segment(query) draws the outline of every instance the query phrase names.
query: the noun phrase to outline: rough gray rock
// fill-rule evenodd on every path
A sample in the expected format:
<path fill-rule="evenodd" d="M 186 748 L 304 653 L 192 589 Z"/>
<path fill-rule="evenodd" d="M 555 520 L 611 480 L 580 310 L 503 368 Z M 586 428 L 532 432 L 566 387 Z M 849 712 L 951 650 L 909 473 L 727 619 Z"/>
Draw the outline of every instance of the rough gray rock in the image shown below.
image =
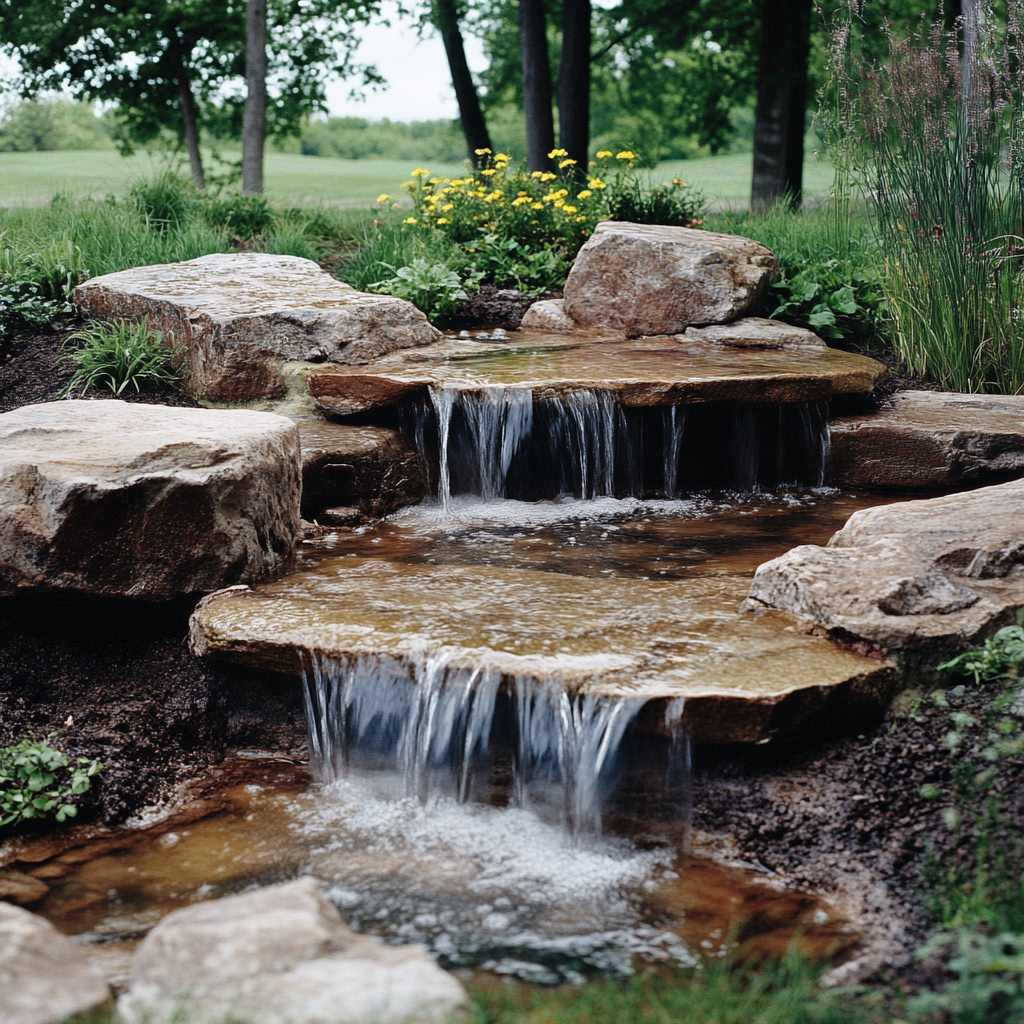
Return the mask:
<path fill-rule="evenodd" d="M 578 328 L 575 322 L 566 311 L 563 299 L 549 299 L 536 301 L 527 310 L 519 326 L 523 329 L 562 333 L 570 332 Z"/>
<path fill-rule="evenodd" d="M 411 303 L 391 296 L 362 293 L 332 277 L 309 259 L 260 253 L 214 254 L 186 262 L 134 268 L 94 278 L 75 288 L 74 301 L 83 314 L 101 318 L 144 319 L 181 353 L 189 392 L 198 398 L 229 401 L 277 395 L 285 390 L 278 365 L 282 360 L 353 363 L 374 359 L 398 349 L 433 343 L 441 335 Z"/>
<path fill-rule="evenodd" d="M 578 326 L 623 331 L 629 336 L 675 334 L 695 325 L 728 323 L 745 315 L 761 295 L 778 262 L 768 248 L 746 238 L 685 228 L 617 222 L 602 222 L 578 253 L 564 288 L 564 309 Z"/>
<path fill-rule="evenodd" d="M 259 581 L 289 568 L 300 536 L 299 505 L 300 473 L 298 431 L 290 420 L 268 413 L 181 408 L 110 401 L 79 400 L 28 406 L 0 415 L 0 596 L 28 590 L 59 590 L 156 600 L 209 591 L 239 580 Z"/>
<path fill-rule="evenodd" d="M 819 336 L 808 330 L 771 319 L 755 317 L 747 317 L 729 324 L 687 328 L 683 336 L 686 340 L 718 345 L 728 348 L 747 349 L 770 349 L 801 348 L 820 349 L 825 347 L 825 343 Z"/>
<path fill-rule="evenodd" d="M 0 902 L 0 1019 L 6 1024 L 56 1024 L 71 1015 L 96 1009 L 111 997 L 106 982 L 81 949 L 44 919 L 25 910 Z"/>
<path fill-rule="evenodd" d="M 753 580 L 747 607 L 779 609 L 801 617 L 839 639 L 856 641 L 892 653 L 926 657 L 933 663 L 945 654 L 963 648 L 1012 619 L 1024 605 L 1024 543 L 1019 535 L 1024 517 L 1024 480 L 942 497 L 881 506 L 857 512 L 825 547 L 803 545 L 760 567 Z"/>
<path fill-rule="evenodd" d="M 419 946 L 393 947 L 350 931 L 314 880 L 307 878 L 231 897 L 194 905 L 171 913 L 146 937 L 133 959 L 129 991 L 119 1000 L 118 1011 L 127 1024 L 166 1024 L 186 1019 L 190 1024 L 222 1024 L 226 1020 L 257 1020 L 262 1024 L 444 1024 L 455 1019 L 467 1000 L 459 982 L 439 968 Z"/>
<path fill-rule="evenodd" d="M 993 482 L 1024 475 L 1024 396 L 970 395 L 951 393 L 905 391 L 894 396 L 890 404 L 874 413 L 837 418 L 831 425 L 833 479 L 839 486 L 882 489 L 929 488 L 942 489 L 969 484 Z"/>

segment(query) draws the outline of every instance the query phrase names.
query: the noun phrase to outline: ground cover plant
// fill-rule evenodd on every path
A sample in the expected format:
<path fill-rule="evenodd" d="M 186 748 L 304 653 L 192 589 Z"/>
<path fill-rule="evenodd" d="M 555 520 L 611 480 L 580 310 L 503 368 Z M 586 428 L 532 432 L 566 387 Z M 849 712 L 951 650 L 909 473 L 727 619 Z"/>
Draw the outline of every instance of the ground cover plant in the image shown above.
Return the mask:
<path fill-rule="evenodd" d="M 56 739 L 52 736 L 43 741 L 26 738 L 10 746 L 0 748 L 0 831 L 29 822 L 53 820 L 60 824 L 78 815 L 77 799 L 89 792 L 103 766 L 99 761 L 82 757 L 72 759 L 51 744 Z"/>
<path fill-rule="evenodd" d="M 180 377 L 174 352 L 164 342 L 158 333 L 150 331 L 145 323 L 119 320 L 110 322 L 94 323 L 67 337 L 65 358 L 75 369 L 65 391 L 66 397 L 76 397 L 93 390 L 106 390 L 119 397 L 128 389 L 140 392 L 176 385 Z"/>

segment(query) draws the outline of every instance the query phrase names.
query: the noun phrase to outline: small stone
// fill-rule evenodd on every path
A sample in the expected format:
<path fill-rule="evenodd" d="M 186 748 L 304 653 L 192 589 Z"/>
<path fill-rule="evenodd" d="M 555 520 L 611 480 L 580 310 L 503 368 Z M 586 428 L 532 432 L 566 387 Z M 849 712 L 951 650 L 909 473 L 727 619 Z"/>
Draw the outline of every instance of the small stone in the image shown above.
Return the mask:
<path fill-rule="evenodd" d="M 748 317 L 729 324 L 687 328 L 683 336 L 686 340 L 739 349 L 775 349 L 798 348 L 820 349 L 826 347 L 824 341 L 811 331 L 775 320 L 755 317 Z"/>
<path fill-rule="evenodd" d="M 570 332 L 577 329 L 577 325 L 565 310 L 564 300 L 560 299 L 538 300 L 529 307 L 523 317 L 520 325 L 522 329 L 544 331 L 557 333 Z"/>
<path fill-rule="evenodd" d="M 24 906 L 33 904 L 45 898 L 49 892 L 49 888 L 45 882 L 37 878 L 12 869 L 1 869 L 0 874 L 0 900 Z"/>
<path fill-rule="evenodd" d="M 915 577 L 899 580 L 890 591 L 879 599 L 878 606 L 885 614 L 896 615 L 947 614 L 970 607 L 979 600 L 979 595 L 966 586 L 954 583 L 940 572 L 928 572 Z"/>

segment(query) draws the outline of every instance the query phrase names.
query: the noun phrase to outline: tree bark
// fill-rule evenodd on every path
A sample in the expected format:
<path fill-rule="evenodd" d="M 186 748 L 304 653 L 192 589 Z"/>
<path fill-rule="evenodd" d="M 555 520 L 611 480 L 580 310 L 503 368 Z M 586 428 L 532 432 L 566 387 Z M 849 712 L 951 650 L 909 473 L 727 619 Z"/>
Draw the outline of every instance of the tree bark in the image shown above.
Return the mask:
<path fill-rule="evenodd" d="M 248 0 L 246 16 L 246 55 L 245 64 L 247 92 L 243 118 L 242 141 L 242 192 L 246 195 L 257 195 L 263 192 L 263 173 L 266 127 L 267 94 L 266 89 L 267 63 L 267 9 L 266 0 Z"/>
<path fill-rule="evenodd" d="M 579 174 L 584 173 L 587 166 L 589 142 L 591 35 L 591 0 L 563 0 L 563 32 L 561 62 L 559 72 L 559 128 L 560 144 L 577 163 Z"/>
<path fill-rule="evenodd" d="M 523 82 L 523 99 L 526 133 L 528 170 L 548 170 L 550 162 L 548 154 L 554 147 L 554 131 L 552 105 L 552 83 L 546 26 L 545 0 L 519 0 L 519 29 Z"/>
<path fill-rule="evenodd" d="M 762 8 L 757 101 L 755 120 L 751 207 L 756 210 L 764 209 L 784 198 L 795 208 L 801 205 L 808 84 L 807 80 L 810 34 L 811 0 L 763 0 Z"/>
<path fill-rule="evenodd" d="M 205 176 L 200 145 L 200 136 L 197 106 L 191 84 L 186 52 L 179 39 L 175 36 L 171 41 L 170 53 L 175 81 L 177 85 L 182 119 L 183 140 L 188 156 L 193 184 L 200 190 L 205 189 Z"/>
<path fill-rule="evenodd" d="M 474 152 L 478 149 L 491 149 L 491 142 L 485 118 L 474 81 L 466 59 L 464 43 L 459 23 L 457 0 L 434 0 L 433 6 L 434 20 L 443 41 L 460 115 L 460 119 L 470 161 L 477 164 L 481 160 Z"/>

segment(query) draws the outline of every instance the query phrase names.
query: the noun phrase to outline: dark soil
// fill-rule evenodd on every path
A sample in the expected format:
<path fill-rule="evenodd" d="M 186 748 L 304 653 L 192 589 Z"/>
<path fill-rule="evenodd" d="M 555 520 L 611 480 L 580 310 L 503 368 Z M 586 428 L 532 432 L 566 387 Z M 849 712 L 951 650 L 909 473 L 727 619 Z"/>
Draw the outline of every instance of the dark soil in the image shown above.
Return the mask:
<path fill-rule="evenodd" d="M 20 332 L 5 340 L 0 350 L 0 413 L 26 405 L 61 400 L 73 374 L 73 369 L 64 356 L 64 346 L 69 334 L 81 326 L 80 322 L 68 321 L 57 329 Z M 91 399 L 118 398 L 125 401 L 147 402 L 157 404 L 194 407 L 197 403 L 175 387 L 164 387 L 140 392 L 127 388 L 119 397 L 104 391 L 89 393 L 86 397 Z"/>
<path fill-rule="evenodd" d="M 485 285 L 453 315 L 447 318 L 442 326 L 451 329 L 475 328 L 484 325 L 491 327 L 500 327 L 507 330 L 517 329 L 527 309 L 539 298 L 553 297 L 549 295 L 531 297 L 514 289 L 499 288 L 494 285 Z"/>

